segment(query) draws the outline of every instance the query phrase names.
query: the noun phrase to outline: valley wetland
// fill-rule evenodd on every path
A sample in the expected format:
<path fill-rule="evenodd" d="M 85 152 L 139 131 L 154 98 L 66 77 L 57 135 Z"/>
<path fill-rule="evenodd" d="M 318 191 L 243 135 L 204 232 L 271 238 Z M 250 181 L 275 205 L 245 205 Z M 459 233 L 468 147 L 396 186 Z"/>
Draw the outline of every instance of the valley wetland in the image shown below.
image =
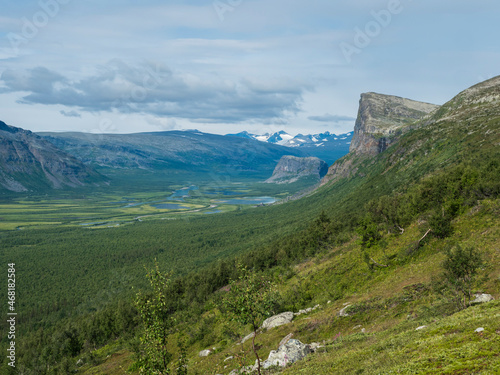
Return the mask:
<path fill-rule="evenodd" d="M 139 221 L 152 220 L 175 220 L 207 214 L 230 212 L 272 204 L 296 192 L 297 188 L 303 188 L 302 183 L 284 191 L 276 189 L 272 190 L 269 185 L 256 182 L 242 183 L 236 182 L 227 186 L 207 187 L 172 185 L 162 191 L 140 192 L 124 194 L 105 192 L 89 193 L 73 198 L 41 196 L 37 197 L 10 199 L 6 201 L 0 201 L 0 230 L 46 229 L 48 227 L 61 226 L 65 227 L 80 226 L 88 228 L 106 228 L 132 224 Z M 262 196 L 262 193 L 274 193 L 274 197 L 268 196 Z"/>

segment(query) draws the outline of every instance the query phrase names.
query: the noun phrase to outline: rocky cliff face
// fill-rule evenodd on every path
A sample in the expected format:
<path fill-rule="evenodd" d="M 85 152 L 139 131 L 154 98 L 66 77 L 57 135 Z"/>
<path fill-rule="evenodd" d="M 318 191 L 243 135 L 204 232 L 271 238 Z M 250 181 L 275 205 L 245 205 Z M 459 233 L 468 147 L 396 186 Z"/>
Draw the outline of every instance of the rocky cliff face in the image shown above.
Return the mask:
<path fill-rule="evenodd" d="M 303 177 L 313 177 L 318 179 L 318 180 L 324 177 L 328 171 L 328 167 L 327 163 L 315 157 L 306 157 L 304 158 L 287 155 L 281 158 L 274 170 L 272 177 L 265 181 L 268 183 L 291 183 L 296 181 Z"/>
<path fill-rule="evenodd" d="M 0 121 L 0 190 L 4 189 L 16 192 L 22 192 L 30 190 L 34 190 L 81 186 L 92 182 L 103 181 L 103 177 L 71 156 L 58 149 L 48 142 L 29 131 L 7 125 Z"/>
<path fill-rule="evenodd" d="M 358 115 L 354 131 L 354 136 L 350 148 L 350 152 L 371 156 L 374 156 L 382 152 L 394 142 L 395 142 L 404 129 L 411 128 L 411 124 L 423 118 L 433 111 L 437 110 L 439 106 L 394 96 L 385 95 L 374 93 L 366 93 L 361 95 Z"/>
<path fill-rule="evenodd" d="M 404 132 L 423 124 L 422 120 L 430 117 L 440 109 L 437 105 L 415 101 L 401 97 L 372 93 L 365 93 L 361 95 L 357 120 L 355 125 L 354 134 L 348 155 L 333 164 L 322 181 L 322 185 L 339 178 L 347 178 L 357 173 L 357 166 L 360 162 L 377 155 L 384 151 L 392 144 L 397 141 Z"/>

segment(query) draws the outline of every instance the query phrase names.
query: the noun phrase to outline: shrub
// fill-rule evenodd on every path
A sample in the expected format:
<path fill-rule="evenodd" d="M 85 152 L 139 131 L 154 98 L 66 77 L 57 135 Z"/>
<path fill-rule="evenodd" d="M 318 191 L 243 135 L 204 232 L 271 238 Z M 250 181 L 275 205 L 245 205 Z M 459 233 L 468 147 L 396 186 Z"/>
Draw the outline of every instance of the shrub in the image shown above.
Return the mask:
<path fill-rule="evenodd" d="M 241 273 L 239 280 L 233 280 L 230 284 L 230 290 L 224 297 L 222 303 L 222 309 L 226 311 L 239 323 L 243 325 L 251 325 L 254 333 L 252 341 L 252 347 L 258 363 L 258 372 L 260 375 L 260 359 L 257 352 L 255 344 L 255 338 L 258 332 L 257 331 L 265 318 L 271 316 L 278 302 L 278 295 L 275 290 L 275 287 L 269 280 L 254 273 L 250 273 L 246 268 L 239 266 Z"/>
<path fill-rule="evenodd" d="M 454 250 L 450 249 L 446 250 L 446 258 L 441 266 L 444 268 L 443 277 L 445 281 L 452 293 L 454 301 L 459 309 L 464 309 L 469 306 L 472 295 L 472 288 L 479 268 L 482 264 L 481 254 L 471 246 L 465 249 L 458 245 L 457 245 Z"/>
<path fill-rule="evenodd" d="M 429 220 L 429 224 L 432 231 L 435 237 L 443 239 L 451 235 L 453 231 L 452 225 L 451 224 L 452 216 L 445 212 L 441 212 L 441 210 L 436 210 L 432 215 Z"/>

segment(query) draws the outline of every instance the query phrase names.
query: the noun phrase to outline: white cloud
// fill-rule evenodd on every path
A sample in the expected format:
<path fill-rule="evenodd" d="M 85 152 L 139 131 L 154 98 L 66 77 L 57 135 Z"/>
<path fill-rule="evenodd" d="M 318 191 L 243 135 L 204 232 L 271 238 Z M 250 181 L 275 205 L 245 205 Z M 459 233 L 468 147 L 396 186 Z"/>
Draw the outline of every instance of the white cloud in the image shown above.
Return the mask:
<path fill-rule="evenodd" d="M 123 113 L 140 113 L 188 119 L 194 122 L 211 122 L 234 123 L 249 121 L 269 122 L 300 110 L 299 104 L 306 86 L 297 81 L 284 82 L 277 79 L 272 81 L 262 82 L 253 80 L 229 81 L 222 81 L 214 77 L 204 77 L 176 72 L 162 65 L 150 63 L 137 67 L 132 67 L 119 60 L 114 60 L 99 69 L 98 74 L 75 81 L 43 67 L 39 67 L 25 71 L 9 69 L 4 71 L 0 78 L 4 86 L 0 91 L 6 93 L 21 92 L 29 94 L 22 96 L 20 103 L 27 104 L 61 105 L 89 112 L 110 112 L 114 110 Z"/>

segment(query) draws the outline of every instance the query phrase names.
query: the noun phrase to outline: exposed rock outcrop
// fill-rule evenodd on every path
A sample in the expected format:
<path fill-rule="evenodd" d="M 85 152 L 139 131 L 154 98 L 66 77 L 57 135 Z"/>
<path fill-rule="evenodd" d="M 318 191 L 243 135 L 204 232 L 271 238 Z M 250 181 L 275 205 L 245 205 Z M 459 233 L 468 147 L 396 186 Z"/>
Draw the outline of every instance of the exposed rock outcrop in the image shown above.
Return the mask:
<path fill-rule="evenodd" d="M 3 188 L 11 191 L 20 192 L 34 190 L 81 186 L 89 183 L 103 181 L 103 177 L 73 157 L 67 154 L 32 132 L 18 128 L 10 126 L 0 121 L 0 190 Z"/>
<path fill-rule="evenodd" d="M 346 317 L 350 315 L 347 311 L 350 306 L 353 306 L 349 304 L 349 305 L 346 306 L 339 311 L 337 315 L 341 317 Z"/>
<path fill-rule="evenodd" d="M 327 163 L 315 157 L 297 157 L 289 155 L 285 155 L 280 160 L 275 168 L 272 176 L 265 183 L 291 183 L 296 181 L 303 177 L 313 177 L 319 179 L 323 178 L 328 173 L 328 167 Z"/>
<path fill-rule="evenodd" d="M 311 307 L 304 309 L 299 310 L 297 313 L 294 313 L 294 316 L 298 316 L 304 314 L 308 314 L 313 311 L 321 307 L 319 304 L 318 304 L 313 307 Z"/>

